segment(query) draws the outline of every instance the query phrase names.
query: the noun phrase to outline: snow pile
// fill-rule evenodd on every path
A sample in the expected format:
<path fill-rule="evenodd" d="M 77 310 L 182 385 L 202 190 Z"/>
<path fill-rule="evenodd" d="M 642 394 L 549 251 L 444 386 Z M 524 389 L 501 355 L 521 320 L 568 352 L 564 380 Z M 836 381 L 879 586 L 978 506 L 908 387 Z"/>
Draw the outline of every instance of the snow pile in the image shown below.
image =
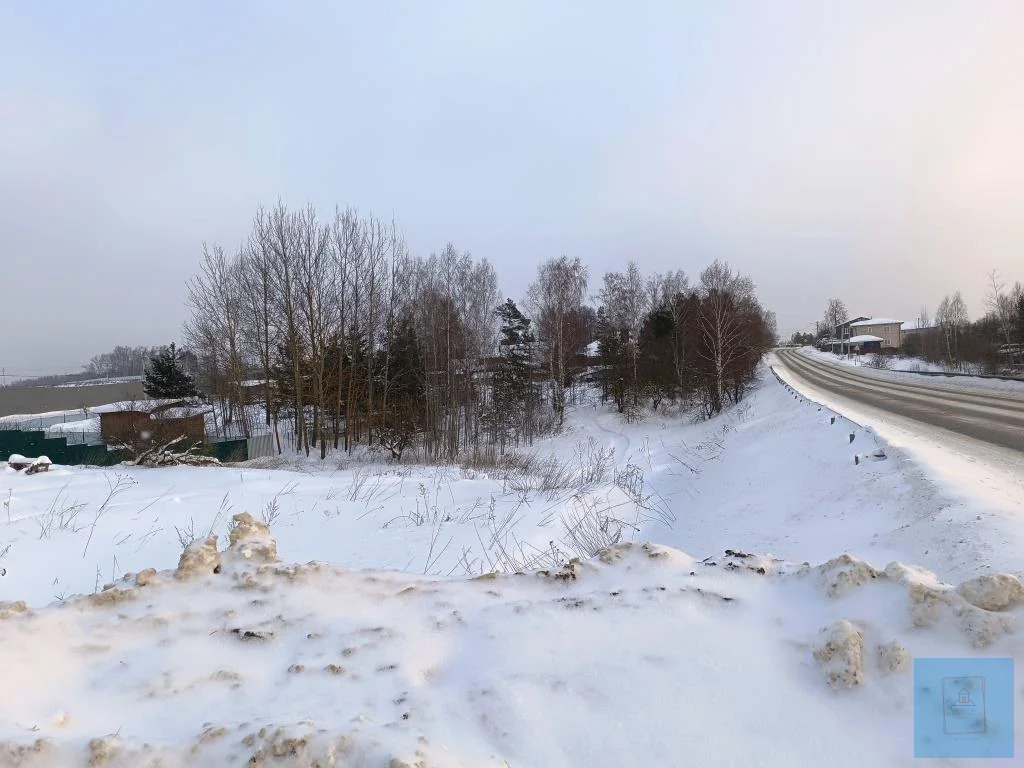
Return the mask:
<path fill-rule="evenodd" d="M 619 544 L 555 570 L 459 579 L 417 577 L 391 572 L 354 572 L 323 563 L 282 564 L 268 526 L 244 512 L 233 517 L 226 549 L 218 551 L 216 536 L 190 543 L 174 571 L 129 573 L 101 591 L 33 612 L 20 603 L 0 606 L 7 687 L 19 693 L 0 700 L 0 766 L 166 766 L 193 765 L 477 767 L 530 766 L 721 764 L 726 753 L 735 765 L 817 765 L 826 746 L 835 765 L 890 765 L 907 760 L 912 732 L 908 677 L 913 655 L 952 656 L 970 654 L 977 635 L 965 629 L 961 618 L 1006 620 L 1003 632 L 988 637 L 991 655 L 1019 655 L 1020 582 L 1005 574 L 953 588 L 922 569 L 895 563 L 882 570 L 846 554 L 814 567 L 736 551 L 701 561 L 667 546 Z M 918 626 L 915 610 L 921 600 L 939 605 L 929 621 Z M 996 608 L 997 613 L 975 606 L 960 594 Z"/>

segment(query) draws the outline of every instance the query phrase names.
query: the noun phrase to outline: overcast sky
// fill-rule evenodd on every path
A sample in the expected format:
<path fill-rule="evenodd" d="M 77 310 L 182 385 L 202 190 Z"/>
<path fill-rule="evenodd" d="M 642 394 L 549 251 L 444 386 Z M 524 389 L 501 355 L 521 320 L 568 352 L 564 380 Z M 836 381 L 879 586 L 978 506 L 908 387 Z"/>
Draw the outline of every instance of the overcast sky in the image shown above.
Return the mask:
<path fill-rule="evenodd" d="M 496 264 L 504 292 L 519 298 L 539 261 L 565 252 L 590 264 L 593 288 L 602 273 L 635 258 L 645 272 L 682 268 L 692 275 L 717 256 L 750 275 L 786 334 L 821 317 L 829 295 L 841 296 L 852 313 L 913 318 L 922 304 L 933 310 L 944 293 L 961 287 L 972 316 L 980 314 L 988 270 L 1024 281 L 1024 2 L 960 2 L 550 2 L 102 2 L 0 4 L 0 317 L 0 366 L 17 374 L 71 371 L 116 344 L 157 344 L 179 339 L 184 315 L 184 281 L 196 268 L 203 239 L 234 248 L 246 234 L 259 203 L 315 204 L 327 212 L 337 203 L 396 218 L 415 254 L 429 254 L 449 241 Z"/>

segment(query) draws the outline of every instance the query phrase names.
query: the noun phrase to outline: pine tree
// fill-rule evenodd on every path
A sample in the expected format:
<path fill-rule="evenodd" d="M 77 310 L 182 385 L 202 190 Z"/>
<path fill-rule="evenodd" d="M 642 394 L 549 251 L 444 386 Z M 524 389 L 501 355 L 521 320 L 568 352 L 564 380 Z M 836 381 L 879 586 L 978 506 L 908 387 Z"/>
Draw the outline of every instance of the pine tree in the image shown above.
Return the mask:
<path fill-rule="evenodd" d="M 199 394 L 192 378 L 184 369 L 181 363 L 183 354 L 177 350 L 173 342 L 150 359 L 145 372 L 144 391 L 147 396 L 154 399 L 176 399 L 197 397 Z"/>

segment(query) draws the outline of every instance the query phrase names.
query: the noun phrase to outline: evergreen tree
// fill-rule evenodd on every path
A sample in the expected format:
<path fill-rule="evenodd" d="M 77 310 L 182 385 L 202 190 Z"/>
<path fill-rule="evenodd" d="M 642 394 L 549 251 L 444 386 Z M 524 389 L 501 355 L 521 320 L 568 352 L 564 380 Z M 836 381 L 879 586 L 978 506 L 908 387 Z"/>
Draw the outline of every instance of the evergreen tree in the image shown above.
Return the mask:
<path fill-rule="evenodd" d="M 411 445 L 422 430 L 425 419 L 423 407 L 426 390 L 426 375 L 420 354 L 414 321 L 411 314 L 405 314 L 396 324 L 387 341 L 387 378 L 382 383 L 383 396 L 381 425 L 378 431 L 378 439 L 381 445 L 389 450 L 393 458 L 400 459 L 404 450 Z M 377 369 L 383 371 L 384 367 L 381 363 Z"/>
<path fill-rule="evenodd" d="M 497 437 L 502 448 L 509 439 L 515 435 L 517 423 L 519 433 L 528 433 L 534 404 L 532 376 L 532 346 L 535 340 L 530 328 L 531 320 L 525 317 L 511 298 L 499 306 L 494 311 L 501 323 L 500 355 L 493 382 L 492 408 L 491 419 Z"/>
<path fill-rule="evenodd" d="M 598 345 L 601 362 L 600 380 L 602 385 L 602 399 L 606 400 L 610 395 L 615 403 L 619 414 L 625 411 L 628 367 L 623 332 L 612 323 L 605 308 L 600 306 L 597 313 Z"/>
<path fill-rule="evenodd" d="M 182 364 L 183 353 L 178 351 L 173 342 L 150 359 L 145 373 L 144 392 L 148 397 L 156 399 L 173 399 L 197 397 L 199 393 L 191 376 L 186 373 Z"/>

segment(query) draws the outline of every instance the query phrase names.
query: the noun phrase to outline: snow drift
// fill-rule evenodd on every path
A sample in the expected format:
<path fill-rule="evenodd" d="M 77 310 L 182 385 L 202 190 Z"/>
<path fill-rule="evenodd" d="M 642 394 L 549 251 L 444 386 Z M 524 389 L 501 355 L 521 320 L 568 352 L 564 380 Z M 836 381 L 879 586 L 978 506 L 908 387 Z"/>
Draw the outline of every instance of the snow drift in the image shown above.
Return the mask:
<path fill-rule="evenodd" d="M 834 765 L 910 765 L 912 730 L 909 662 L 914 655 L 1018 654 L 1021 583 L 1007 573 L 948 586 L 926 571 L 894 562 L 882 570 L 846 554 L 815 567 L 733 550 L 701 561 L 667 546 L 620 544 L 557 570 L 456 579 L 351 571 L 321 562 L 282 564 L 268 526 L 244 513 L 233 516 L 227 549 L 218 552 L 216 536 L 187 546 L 176 569 L 129 574 L 98 592 L 35 611 L 16 601 L 0 604 L 0 652 L 5 661 L 5 690 L 18 692 L 0 701 L 0 766 L 166 766 L 189 765 L 438 767 L 442 766 L 817 765 L 826 748 Z"/>

